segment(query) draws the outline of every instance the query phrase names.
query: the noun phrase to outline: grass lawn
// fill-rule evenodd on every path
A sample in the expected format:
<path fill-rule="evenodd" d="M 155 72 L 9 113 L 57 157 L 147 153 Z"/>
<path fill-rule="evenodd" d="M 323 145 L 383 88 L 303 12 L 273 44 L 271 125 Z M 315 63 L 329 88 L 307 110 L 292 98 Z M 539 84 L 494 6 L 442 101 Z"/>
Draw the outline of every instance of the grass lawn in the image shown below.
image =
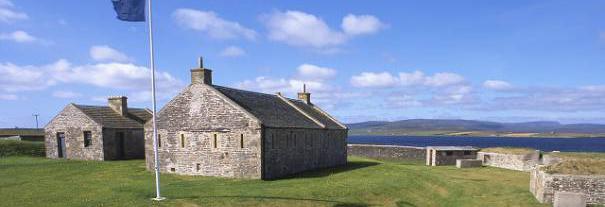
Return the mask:
<path fill-rule="evenodd" d="M 145 170 L 143 160 L 100 162 L 96 161 L 74 161 L 27 157 L 0 157 L 0 206 L 195 206 L 441 206 L 546 206 L 537 203 L 528 190 L 529 178 L 527 173 L 487 167 L 479 168 L 457 169 L 453 167 L 429 167 L 417 164 L 401 162 L 385 162 L 351 156 L 347 167 L 309 172 L 290 178 L 271 181 L 224 179 L 218 178 L 163 175 L 162 180 L 163 195 L 169 199 L 158 203 L 150 200 L 154 195 L 153 174 Z"/>

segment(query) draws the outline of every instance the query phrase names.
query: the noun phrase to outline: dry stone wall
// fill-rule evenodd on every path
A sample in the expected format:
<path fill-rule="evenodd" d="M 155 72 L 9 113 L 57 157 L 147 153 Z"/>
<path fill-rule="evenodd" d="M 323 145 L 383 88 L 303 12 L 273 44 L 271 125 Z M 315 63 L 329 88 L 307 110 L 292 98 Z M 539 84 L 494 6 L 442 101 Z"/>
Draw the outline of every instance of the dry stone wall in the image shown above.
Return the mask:
<path fill-rule="evenodd" d="M 476 158 L 482 160 L 484 165 L 489 166 L 508 169 L 520 171 L 524 171 L 528 172 L 534 169 L 540 162 L 540 156 L 539 152 L 532 153 L 523 155 L 509 154 L 505 154 L 489 152 L 479 152 Z"/>
<path fill-rule="evenodd" d="M 425 148 L 421 147 L 404 146 L 388 145 L 379 145 L 357 144 L 348 144 L 348 154 L 350 155 L 366 157 L 378 159 L 391 160 L 419 161 L 425 161 L 426 152 Z"/>
<path fill-rule="evenodd" d="M 583 193 L 586 197 L 586 202 L 589 204 L 596 204 L 601 205 L 605 204 L 605 176 L 601 175 L 575 175 L 553 174 L 549 174 L 539 169 L 531 170 L 530 185 L 530 191 L 540 203 L 552 203 L 556 192 L 566 192 Z"/>

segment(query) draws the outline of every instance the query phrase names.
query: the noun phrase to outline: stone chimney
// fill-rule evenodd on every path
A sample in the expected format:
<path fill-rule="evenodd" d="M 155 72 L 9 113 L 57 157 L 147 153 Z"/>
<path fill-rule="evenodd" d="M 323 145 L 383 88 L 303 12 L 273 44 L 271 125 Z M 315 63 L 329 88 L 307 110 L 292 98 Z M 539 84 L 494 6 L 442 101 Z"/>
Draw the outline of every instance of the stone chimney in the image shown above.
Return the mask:
<path fill-rule="evenodd" d="M 123 116 L 127 116 L 128 113 L 127 98 L 126 96 L 115 96 L 113 97 L 109 97 L 108 99 L 108 103 L 109 107 L 118 113 Z"/>
<path fill-rule="evenodd" d="M 310 97 L 310 92 L 309 94 L 306 90 L 306 84 L 303 84 L 303 91 L 298 93 L 298 99 L 303 101 L 303 102 L 307 104 L 311 104 Z"/>
<path fill-rule="evenodd" d="M 203 67 L 203 59 L 201 56 L 199 59 L 199 68 L 191 69 L 191 83 L 194 84 L 202 83 L 203 84 L 212 85 L 212 70 Z"/>

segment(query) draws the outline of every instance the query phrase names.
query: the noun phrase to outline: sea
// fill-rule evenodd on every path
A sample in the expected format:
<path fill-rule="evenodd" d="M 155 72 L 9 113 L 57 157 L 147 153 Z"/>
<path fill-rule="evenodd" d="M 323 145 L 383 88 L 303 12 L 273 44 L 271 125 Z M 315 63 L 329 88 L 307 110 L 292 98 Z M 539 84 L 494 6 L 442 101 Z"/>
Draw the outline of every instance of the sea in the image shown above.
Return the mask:
<path fill-rule="evenodd" d="M 348 136 L 348 144 L 369 144 L 390 145 L 413 146 L 423 147 L 428 146 L 472 146 L 481 148 L 494 147 L 513 147 L 532 148 L 548 152 L 552 151 L 571 152 L 605 152 L 605 138 L 544 138 L 522 137 L 488 137 L 440 136 L 360 136 Z"/>

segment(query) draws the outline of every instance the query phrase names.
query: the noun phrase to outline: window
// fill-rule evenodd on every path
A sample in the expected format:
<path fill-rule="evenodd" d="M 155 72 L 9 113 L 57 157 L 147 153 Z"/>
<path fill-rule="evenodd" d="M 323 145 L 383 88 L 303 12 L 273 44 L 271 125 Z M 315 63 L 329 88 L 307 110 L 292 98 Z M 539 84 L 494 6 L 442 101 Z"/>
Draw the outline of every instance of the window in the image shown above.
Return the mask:
<path fill-rule="evenodd" d="M 92 136 L 91 131 L 85 131 L 83 132 L 84 142 L 84 147 L 90 147 L 88 146 L 92 145 Z"/>
<path fill-rule="evenodd" d="M 157 145 L 159 146 L 157 147 L 162 147 L 161 136 L 159 133 L 157 136 L 158 138 L 157 142 L 158 141 Z"/>
<path fill-rule="evenodd" d="M 453 152 L 451 151 L 446 151 L 446 156 L 452 156 L 453 154 Z"/>
<path fill-rule="evenodd" d="M 199 164 L 196 164 L 196 171 L 200 171 L 201 168 L 201 164 L 197 163 Z"/>
<path fill-rule="evenodd" d="M 171 173 L 172 172 L 175 172 L 177 170 L 174 168 L 170 168 Z"/>
<path fill-rule="evenodd" d="M 217 134 L 214 134 L 213 137 L 213 148 L 217 148 Z"/>
<path fill-rule="evenodd" d="M 240 134 L 240 148 L 244 148 L 244 135 L 242 134 Z"/>
<path fill-rule="evenodd" d="M 185 141 L 185 135 L 183 134 L 179 135 L 181 136 L 181 147 L 184 148 L 185 148 L 185 143 L 186 139 Z"/>

